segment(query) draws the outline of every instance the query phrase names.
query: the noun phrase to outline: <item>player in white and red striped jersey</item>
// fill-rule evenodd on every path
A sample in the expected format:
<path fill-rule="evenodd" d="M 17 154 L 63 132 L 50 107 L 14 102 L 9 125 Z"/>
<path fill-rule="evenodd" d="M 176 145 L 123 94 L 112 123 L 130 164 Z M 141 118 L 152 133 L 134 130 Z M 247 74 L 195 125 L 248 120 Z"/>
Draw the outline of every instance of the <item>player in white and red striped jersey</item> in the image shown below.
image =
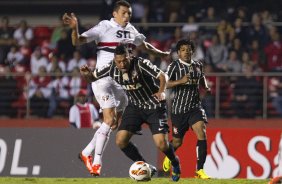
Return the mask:
<path fill-rule="evenodd" d="M 73 45 L 78 45 L 90 42 L 95 41 L 98 47 L 97 58 L 97 64 L 96 68 L 100 69 L 101 68 L 112 61 L 114 57 L 114 48 L 120 43 L 127 43 L 130 48 L 137 46 L 141 48 L 150 54 L 162 57 L 170 54 L 170 52 L 164 52 L 157 49 L 145 41 L 145 36 L 137 31 L 134 26 L 129 23 L 132 12 L 131 5 L 124 0 L 116 1 L 113 11 L 113 18 L 110 20 L 103 20 L 95 26 L 82 34 L 79 34 L 78 29 L 78 24 L 76 16 L 72 13 L 70 14 L 64 13 L 63 20 L 65 24 L 69 25 L 72 30 L 72 41 Z M 127 105 L 127 97 L 121 86 L 108 76 L 92 83 L 92 89 L 99 104 L 103 111 L 103 122 L 100 128 L 96 132 L 93 138 L 86 148 L 80 154 L 80 155 L 90 173 L 95 176 L 99 176 L 100 174 L 102 161 L 101 160 L 103 151 L 105 147 L 111 131 L 117 127 L 117 122 L 121 115 L 123 110 Z M 91 164 L 91 159 L 88 159 L 94 149 L 95 151 L 92 170 L 90 166 Z"/>
<path fill-rule="evenodd" d="M 99 121 L 98 123 L 99 118 L 99 115 L 97 110 L 93 104 L 87 103 L 86 104 L 87 91 L 82 89 L 78 92 L 78 93 L 76 97 L 76 103 L 70 108 L 69 115 L 69 120 L 70 124 L 76 128 L 80 129 L 81 128 L 98 128 L 100 123 Z"/>

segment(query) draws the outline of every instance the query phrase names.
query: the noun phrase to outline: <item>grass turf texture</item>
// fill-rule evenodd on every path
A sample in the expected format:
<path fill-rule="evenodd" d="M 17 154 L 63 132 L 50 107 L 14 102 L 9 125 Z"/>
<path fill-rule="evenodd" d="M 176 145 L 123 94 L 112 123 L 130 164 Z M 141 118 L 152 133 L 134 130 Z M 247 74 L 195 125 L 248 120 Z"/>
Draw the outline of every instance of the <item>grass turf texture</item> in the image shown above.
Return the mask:
<path fill-rule="evenodd" d="M 38 178 L 32 177 L 28 178 L 20 177 L 0 177 L 0 183 L 3 184 L 134 184 L 138 183 L 138 184 L 142 183 L 155 184 L 170 184 L 174 183 L 181 184 L 232 184 L 267 184 L 269 180 L 268 179 L 262 180 L 239 179 L 218 179 L 204 180 L 198 179 L 182 178 L 177 182 L 173 182 L 168 178 L 152 178 L 152 180 L 148 182 L 137 182 L 129 178 Z"/>

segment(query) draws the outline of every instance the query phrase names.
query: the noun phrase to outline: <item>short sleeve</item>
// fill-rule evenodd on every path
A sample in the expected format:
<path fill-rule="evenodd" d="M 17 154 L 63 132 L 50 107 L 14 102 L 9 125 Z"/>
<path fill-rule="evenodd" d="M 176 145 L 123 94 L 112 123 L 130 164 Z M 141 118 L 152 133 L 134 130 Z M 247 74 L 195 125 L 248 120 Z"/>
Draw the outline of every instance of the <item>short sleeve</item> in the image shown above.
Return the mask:
<path fill-rule="evenodd" d="M 84 38 L 85 36 L 88 43 L 94 41 L 99 42 L 99 39 L 100 35 L 104 33 L 107 28 L 106 20 L 102 21 L 90 29 L 81 34 Z"/>
<path fill-rule="evenodd" d="M 159 78 L 158 77 L 162 71 L 155 65 L 154 65 L 149 61 L 151 60 L 144 59 L 140 59 L 139 57 L 138 62 L 139 60 L 139 66 L 141 70 L 145 73 L 146 73 L 151 76 L 155 78 Z"/>
<path fill-rule="evenodd" d="M 174 63 L 174 62 L 170 64 L 169 64 L 168 68 L 166 72 L 167 76 L 168 74 L 169 80 L 175 80 L 175 67 L 176 67 Z"/>
<path fill-rule="evenodd" d="M 142 34 L 139 33 L 135 38 L 133 42 L 134 45 L 139 46 L 145 41 L 146 37 Z"/>

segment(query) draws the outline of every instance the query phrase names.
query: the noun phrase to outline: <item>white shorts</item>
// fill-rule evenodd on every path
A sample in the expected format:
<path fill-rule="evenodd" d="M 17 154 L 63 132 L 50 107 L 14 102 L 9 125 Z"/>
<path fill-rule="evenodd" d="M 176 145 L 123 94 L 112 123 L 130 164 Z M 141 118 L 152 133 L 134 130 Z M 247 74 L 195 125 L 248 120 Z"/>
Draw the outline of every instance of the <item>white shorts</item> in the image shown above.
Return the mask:
<path fill-rule="evenodd" d="M 118 112 L 123 111 L 127 105 L 128 103 L 128 99 L 126 94 L 122 87 L 110 77 L 105 77 L 93 82 L 92 83 L 92 89 L 95 96 L 99 104 L 101 109 L 111 108 L 115 107 Z"/>

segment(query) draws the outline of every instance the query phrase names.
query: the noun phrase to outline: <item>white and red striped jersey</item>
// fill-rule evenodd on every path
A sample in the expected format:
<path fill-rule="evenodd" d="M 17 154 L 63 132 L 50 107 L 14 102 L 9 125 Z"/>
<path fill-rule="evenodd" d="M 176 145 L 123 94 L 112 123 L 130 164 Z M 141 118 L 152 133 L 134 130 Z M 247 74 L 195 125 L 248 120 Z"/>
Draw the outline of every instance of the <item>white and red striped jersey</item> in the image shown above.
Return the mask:
<path fill-rule="evenodd" d="M 99 119 L 99 115 L 97 110 L 93 104 L 86 103 L 84 104 L 76 103 L 76 104 L 72 106 L 69 112 L 69 122 L 71 123 L 75 123 L 76 127 L 79 128 L 92 128 L 92 124 L 94 121 Z"/>
<path fill-rule="evenodd" d="M 146 37 L 143 34 L 139 33 L 133 25 L 129 23 L 124 27 L 120 26 L 113 18 L 110 20 L 104 20 L 102 21 L 98 24 L 82 34 L 82 36 L 86 37 L 87 41 L 88 42 L 95 41 L 97 45 L 97 63 L 96 68 L 100 68 L 105 65 L 109 63 L 113 60 L 114 56 L 114 50 L 116 46 L 120 43 L 125 43 L 129 45 L 129 47 L 131 47 L 138 46 L 142 44 Z"/>

